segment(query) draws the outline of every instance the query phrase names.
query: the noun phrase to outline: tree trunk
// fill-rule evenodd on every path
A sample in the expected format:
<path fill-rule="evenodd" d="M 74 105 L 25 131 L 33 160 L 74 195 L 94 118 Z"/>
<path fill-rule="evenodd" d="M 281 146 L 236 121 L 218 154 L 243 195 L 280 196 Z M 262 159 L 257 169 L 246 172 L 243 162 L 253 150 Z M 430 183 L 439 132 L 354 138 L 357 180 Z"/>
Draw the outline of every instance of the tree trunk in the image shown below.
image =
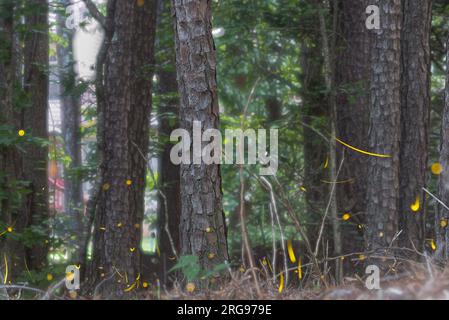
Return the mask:
<path fill-rule="evenodd" d="M 366 16 L 363 14 L 369 4 L 367 0 L 342 0 L 340 4 L 340 11 L 339 34 L 342 38 L 336 43 L 341 44 L 337 50 L 336 67 L 337 113 L 337 126 L 338 138 L 354 146 L 367 149 L 369 117 L 370 44 L 371 34 L 365 26 Z M 342 149 L 344 153 L 344 160 L 338 180 L 344 183 L 337 185 L 338 205 L 340 214 L 351 213 L 351 224 L 342 223 L 343 247 L 345 253 L 363 251 L 364 241 L 359 229 L 354 224 L 365 225 L 366 203 L 366 191 L 367 185 L 366 174 L 368 157 L 347 149 Z"/>
<path fill-rule="evenodd" d="M 193 121 L 201 121 L 201 130 L 219 128 L 219 113 L 216 78 L 215 48 L 212 33 L 212 27 L 211 0 L 173 0 L 175 21 L 177 72 L 181 103 L 180 116 L 180 126 L 189 132 L 192 138 Z M 207 165 L 202 162 L 198 164 L 181 164 L 181 201 L 182 205 L 180 229 L 181 243 L 181 255 L 198 255 L 201 267 L 208 270 L 228 259 L 225 219 L 222 204 L 222 196 L 220 166 L 216 164 Z"/>
<path fill-rule="evenodd" d="M 17 19 L 14 12 L 18 9 L 12 0 L 10 1 L 5 1 L 0 4 L 0 11 L 1 15 L 0 20 L 0 125 L 10 130 L 10 135 L 16 136 L 18 129 L 16 125 L 15 112 L 13 98 L 15 91 L 14 86 L 20 83 L 21 81 L 16 72 L 22 65 L 19 61 L 17 53 L 17 36 L 14 31 Z M 26 224 L 26 220 L 21 213 L 21 200 L 11 196 L 3 196 L 0 202 L 0 242 L 0 254 L 2 259 L 7 259 L 9 265 L 15 266 L 9 269 L 9 277 L 5 281 L 13 281 L 25 269 L 24 263 L 25 257 L 25 248 L 22 243 L 10 236 L 7 231 L 9 227 L 12 227 L 11 231 L 20 234 L 23 230 Z M 3 174 L 0 178 L 0 192 L 4 195 L 17 195 L 24 191 L 20 186 L 19 180 L 23 177 L 23 172 L 21 165 L 21 156 L 15 145 L 0 144 L 0 169 Z M 3 136 L 7 132 L 2 132 Z"/>
<path fill-rule="evenodd" d="M 57 52 L 58 60 L 59 86 L 62 121 L 62 135 L 64 140 L 65 154 L 70 158 L 70 162 L 64 169 L 64 206 L 66 214 L 70 217 L 71 231 L 77 238 L 73 243 L 75 248 L 74 253 L 73 262 L 79 264 L 82 260 L 80 253 L 80 249 L 85 240 L 83 220 L 83 207 L 82 182 L 75 170 L 80 168 L 82 164 L 81 160 L 80 113 L 80 103 L 78 94 L 76 91 L 76 72 L 73 51 L 73 43 L 74 31 L 65 27 L 65 16 L 60 15 L 58 21 L 58 35 L 65 40 L 66 45 L 58 45 Z M 70 0 L 66 0 L 61 3 L 66 6 L 70 5 Z"/>
<path fill-rule="evenodd" d="M 368 250 L 385 249 L 390 246 L 397 231 L 399 192 L 399 151 L 400 129 L 400 83 L 401 45 L 400 41 L 401 31 L 401 0 L 376 0 L 371 3 L 378 6 L 380 10 L 380 19 L 381 23 L 380 30 L 373 30 L 374 38 L 371 44 L 372 59 L 371 66 L 370 128 L 369 133 L 369 147 L 372 152 L 390 156 L 386 157 L 371 156 L 369 159 L 367 175 L 367 208 L 366 245 Z"/>
<path fill-rule="evenodd" d="M 34 137 L 48 141 L 48 123 L 47 119 L 49 82 L 48 72 L 49 68 L 49 39 L 48 8 L 47 0 L 30 0 L 25 4 L 31 13 L 25 17 L 25 23 L 32 31 L 25 36 L 24 62 L 24 82 L 25 90 L 30 98 L 30 104 L 22 112 L 22 128 L 30 129 L 30 134 Z M 48 148 L 34 143 L 26 146 L 23 159 L 24 179 L 30 182 L 30 193 L 27 197 L 24 213 L 28 220 L 28 225 L 47 229 L 44 223 L 49 218 L 48 211 L 48 182 L 47 177 L 48 155 Z M 45 244 L 46 236 L 37 236 L 38 243 L 28 250 L 28 269 L 41 269 L 47 262 L 47 249 Z"/>
<path fill-rule="evenodd" d="M 132 291 L 131 287 L 140 279 L 140 256 L 141 228 L 144 212 L 144 196 L 148 149 L 154 52 L 154 42 L 156 7 L 156 1 L 109 1 L 108 6 L 108 15 L 106 25 L 106 45 L 100 53 L 99 65 L 97 65 L 97 78 L 105 80 L 96 87 L 102 90 L 97 93 L 100 114 L 98 145 L 102 158 L 100 165 L 100 192 L 96 201 L 94 220 L 93 251 L 93 258 L 89 271 L 89 288 L 96 289 L 97 293 L 115 298 L 120 298 Z M 101 54 L 104 54 L 104 65 L 101 65 Z M 98 286 L 104 279 L 108 280 Z"/>
<path fill-rule="evenodd" d="M 324 76 L 326 87 L 329 110 L 331 115 L 329 119 L 331 137 L 329 145 L 329 179 L 331 182 L 329 188 L 329 216 L 332 227 L 333 252 L 334 256 L 340 256 L 342 252 L 341 229 L 340 222 L 337 211 L 336 182 L 338 178 L 336 143 L 335 139 L 336 133 L 337 108 L 335 90 L 335 50 L 336 40 L 335 36 L 337 31 L 338 3 L 334 1 L 332 9 L 333 22 L 332 27 L 332 40 L 328 35 L 325 17 L 324 18 L 323 7 L 319 8 L 320 10 L 319 14 L 320 30 L 322 44 L 324 64 Z M 335 262 L 335 279 L 337 284 L 341 283 L 343 276 L 342 260 L 338 258 Z M 318 242 L 317 249 L 319 244 Z"/>
<path fill-rule="evenodd" d="M 164 61 L 158 61 L 158 66 L 162 67 L 158 74 L 158 93 L 160 96 L 159 112 L 160 116 L 160 125 L 159 129 L 162 145 L 162 153 L 160 159 L 160 174 L 159 179 L 161 191 L 159 197 L 158 220 L 158 228 L 160 252 L 161 256 L 160 265 L 161 280 L 164 285 L 169 285 L 167 277 L 167 271 L 174 265 L 176 256 L 180 251 L 180 245 L 179 230 L 181 210 L 180 181 L 180 177 L 179 166 L 174 165 L 170 159 L 170 152 L 173 145 L 169 141 L 170 135 L 172 131 L 178 128 L 179 124 L 178 118 L 179 108 L 178 86 L 177 85 L 176 70 L 172 69 L 175 65 L 175 54 L 173 25 L 171 19 L 171 7 L 170 3 L 159 0 L 158 45 L 160 50 L 166 52 Z"/>
<path fill-rule="evenodd" d="M 425 195 L 422 188 L 426 186 L 427 170 L 427 163 L 428 129 L 429 125 L 431 97 L 430 88 L 430 38 L 432 11 L 432 0 L 403 0 L 403 24 L 401 41 L 402 45 L 402 66 L 401 105 L 401 120 L 402 128 L 400 158 L 400 172 L 399 227 L 402 231 L 400 239 L 400 247 L 423 250 L 424 246 L 424 203 Z M 420 207 L 415 207 L 417 203 Z"/>
<path fill-rule="evenodd" d="M 447 63 L 446 74 L 445 103 L 442 122 L 441 139 L 440 162 L 442 169 L 439 181 L 439 192 L 441 200 L 445 205 L 449 204 L 449 39 L 448 37 L 446 44 L 447 53 L 446 58 Z M 436 255 L 439 260 L 446 263 L 449 261 L 449 229 L 448 225 L 449 217 L 449 209 L 440 206 L 435 224 L 436 234 L 437 250 Z"/>
<path fill-rule="evenodd" d="M 160 133 L 165 141 L 161 157 L 160 177 L 161 193 L 159 198 L 160 204 L 158 216 L 159 241 L 161 256 L 161 263 L 164 268 L 163 275 L 171 268 L 175 257 L 180 251 L 179 229 L 181 209 L 180 182 L 179 166 L 174 165 L 170 159 L 170 152 L 173 145 L 169 142 L 169 138 L 172 131 L 177 128 L 179 123 L 177 117 L 172 116 L 178 114 L 179 108 L 179 100 L 169 95 L 177 94 L 176 71 L 159 71 L 159 92 L 161 95 L 161 111 L 166 114 L 161 118 L 160 129 Z"/>
<path fill-rule="evenodd" d="M 321 131 L 320 122 L 329 115 L 326 110 L 326 101 L 322 92 L 324 91 L 323 85 L 322 66 L 323 61 L 318 36 L 316 36 L 315 45 L 310 45 L 304 44 L 301 49 L 301 66 L 302 72 L 300 79 L 302 85 L 301 96 L 303 100 L 302 106 L 303 128 L 304 176 L 305 198 L 306 196 L 307 209 L 311 217 L 307 229 L 311 239 L 311 243 L 315 244 L 322 216 L 322 209 L 325 205 L 323 200 L 327 192 L 327 185 L 322 182 L 325 178 L 326 160 L 328 157 L 327 142 L 314 131 Z"/>

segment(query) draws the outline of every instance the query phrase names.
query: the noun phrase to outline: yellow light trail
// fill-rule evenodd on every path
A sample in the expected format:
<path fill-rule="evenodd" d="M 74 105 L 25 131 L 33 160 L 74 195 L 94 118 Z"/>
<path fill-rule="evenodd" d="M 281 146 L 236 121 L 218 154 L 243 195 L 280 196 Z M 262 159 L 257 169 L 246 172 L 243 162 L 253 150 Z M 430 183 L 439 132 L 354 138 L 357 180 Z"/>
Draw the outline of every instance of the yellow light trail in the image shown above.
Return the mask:
<path fill-rule="evenodd" d="M 5 268 L 4 284 L 5 285 L 7 284 L 8 272 L 8 263 L 7 259 L 6 254 L 4 254 Z"/>
<path fill-rule="evenodd" d="M 360 153 L 371 156 L 383 158 L 391 158 L 391 156 L 390 155 L 380 154 L 370 152 L 359 149 L 348 144 L 344 142 L 337 138 L 335 138 L 336 141 L 345 146 L 348 148 Z"/>
<path fill-rule="evenodd" d="M 292 245 L 292 240 L 288 240 L 287 243 L 289 257 L 292 263 L 295 263 L 296 261 L 296 259 Z"/>
<path fill-rule="evenodd" d="M 282 293 L 284 285 L 284 277 L 282 272 L 280 275 L 280 282 L 278 290 L 279 295 L 281 293 Z"/>

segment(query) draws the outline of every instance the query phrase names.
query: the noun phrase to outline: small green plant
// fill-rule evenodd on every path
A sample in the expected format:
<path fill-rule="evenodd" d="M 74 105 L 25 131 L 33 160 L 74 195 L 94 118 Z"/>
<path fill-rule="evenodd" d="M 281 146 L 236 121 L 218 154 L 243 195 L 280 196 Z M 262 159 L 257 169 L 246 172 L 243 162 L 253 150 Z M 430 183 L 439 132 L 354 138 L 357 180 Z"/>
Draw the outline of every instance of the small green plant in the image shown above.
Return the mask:
<path fill-rule="evenodd" d="M 168 271 L 171 272 L 178 270 L 180 270 L 186 278 L 188 282 L 192 282 L 200 280 L 204 280 L 219 273 L 224 270 L 228 267 L 226 263 L 219 264 L 215 266 L 212 270 L 206 270 L 202 269 L 199 263 L 199 257 L 194 255 L 187 255 L 179 257 L 179 260 L 175 266 Z"/>

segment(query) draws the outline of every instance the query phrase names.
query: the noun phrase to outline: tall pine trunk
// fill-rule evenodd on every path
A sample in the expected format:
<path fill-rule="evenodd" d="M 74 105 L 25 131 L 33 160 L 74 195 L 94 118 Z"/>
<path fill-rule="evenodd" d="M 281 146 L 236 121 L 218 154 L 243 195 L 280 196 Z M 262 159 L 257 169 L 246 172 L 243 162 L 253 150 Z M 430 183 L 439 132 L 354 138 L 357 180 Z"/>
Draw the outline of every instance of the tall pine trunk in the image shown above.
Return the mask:
<path fill-rule="evenodd" d="M 401 122 L 402 126 L 400 158 L 400 174 L 399 227 L 402 231 L 400 242 L 401 247 L 422 250 L 424 246 L 424 219 L 425 195 L 422 188 L 426 186 L 428 133 L 431 97 L 430 88 L 430 38 L 432 10 L 432 0 L 403 0 L 403 24 L 401 41 L 402 45 L 402 66 L 401 105 Z"/>
<path fill-rule="evenodd" d="M 341 38 L 338 42 L 336 65 L 337 115 L 337 126 L 338 138 L 345 142 L 362 149 L 367 149 L 368 136 L 369 116 L 370 60 L 370 42 L 372 35 L 365 25 L 365 17 L 364 13 L 369 1 L 363 0 L 341 0 L 340 5 L 339 34 Z M 342 223 L 343 246 L 345 253 L 363 251 L 363 236 L 358 228 L 354 227 L 354 223 L 361 225 L 365 224 L 366 206 L 366 190 L 368 184 L 366 178 L 368 157 L 348 149 L 344 149 L 344 160 L 338 180 L 344 182 L 338 186 L 338 208 L 341 213 L 350 213 L 352 223 Z"/>
<path fill-rule="evenodd" d="M 29 129 L 32 137 L 48 140 L 48 102 L 49 80 L 48 74 L 49 70 L 49 39 L 48 6 L 47 0 L 30 0 L 25 4 L 30 13 L 25 18 L 25 23 L 31 30 L 25 35 L 24 60 L 24 88 L 30 99 L 29 105 L 22 110 L 21 119 L 22 128 Z M 23 166 L 24 180 L 30 181 L 30 192 L 27 197 L 23 213 L 27 218 L 28 226 L 40 227 L 46 231 L 45 220 L 49 218 L 48 203 L 48 182 L 47 177 L 48 155 L 48 148 L 36 143 L 26 145 L 23 157 Z M 46 235 L 38 237 L 37 243 L 27 250 L 28 260 L 28 269 L 41 269 L 46 263 L 47 249 L 44 241 L 48 231 Z"/>
<path fill-rule="evenodd" d="M 16 109 L 13 100 L 15 92 L 15 86 L 22 82 L 16 71 L 23 64 L 18 60 L 15 28 L 18 20 L 16 15 L 17 7 L 13 0 L 8 1 L 4 1 L 0 3 L 0 125 L 5 128 L 2 133 L 4 136 L 10 130 L 8 134 L 16 136 L 18 128 L 16 118 Z M 6 281 L 13 281 L 25 268 L 24 264 L 25 258 L 25 248 L 20 242 L 4 232 L 10 227 L 13 227 L 12 232 L 17 233 L 21 233 L 26 225 L 26 220 L 21 210 L 21 201 L 9 196 L 3 196 L 0 202 L 0 233 L 4 233 L 0 239 L 0 254 L 2 259 L 6 259 L 9 264 L 16 266 L 8 271 L 10 275 Z M 3 173 L 0 178 L 0 192 L 4 195 L 8 195 L 21 193 L 20 183 L 17 183 L 23 176 L 21 164 L 21 155 L 15 144 L 11 145 L 3 142 L 0 146 L 0 170 Z"/>
<path fill-rule="evenodd" d="M 97 69 L 97 94 L 99 113 L 98 147 L 102 158 L 100 164 L 98 181 L 100 185 L 99 194 L 94 196 L 95 204 L 93 244 L 93 258 L 88 274 L 89 288 L 93 289 L 97 288 L 97 293 L 120 299 L 130 291 L 126 291 L 140 278 L 140 256 L 141 228 L 144 212 L 144 195 L 146 175 L 150 117 L 154 53 L 154 45 L 156 1 L 113 1 L 108 2 L 108 13 L 105 24 L 105 44 L 99 54 Z"/>
<path fill-rule="evenodd" d="M 216 78 L 216 65 L 215 48 L 212 33 L 212 0 L 173 0 L 175 24 L 176 61 L 181 105 L 180 112 L 180 126 L 189 132 L 193 138 L 193 121 L 201 121 L 201 130 L 219 128 L 219 113 Z M 202 162 L 198 164 L 181 164 L 181 201 L 182 207 L 180 229 L 182 255 L 194 255 L 198 257 L 201 267 L 209 270 L 228 259 L 226 231 L 222 200 L 220 165 L 216 164 L 207 165 Z"/>
<path fill-rule="evenodd" d="M 446 54 L 446 76 L 445 99 L 445 103 L 442 122 L 441 139 L 440 162 L 442 169 L 439 181 L 439 192 L 441 200 L 444 204 L 449 204 L 449 37 L 446 43 L 447 56 Z M 449 230 L 448 226 L 449 216 L 449 209 L 440 206 L 435 224 L 437 245 L 437 257 L 440 261 L 448 263 L 449 258 Z"/>
<path fill-rule="evenodd" d="M 376 0 L 371 3 L 378 6 L 380 10 L 380 30 L 372 30 L 374 34 L 370 49 L 372 53 L 371 72 L 370 118 L 369 137 L 369 150 L 378 154 L 387 155 L 388 157 L 371 156 L 368 163 L 367 178 L 367 214 L 366 237 L 368 250 L 386 249 L 391 245 L 397 230 L 399 191 L 399 160 L 401 84 L 400 72 L 401 58 L 401 0 Z"/>

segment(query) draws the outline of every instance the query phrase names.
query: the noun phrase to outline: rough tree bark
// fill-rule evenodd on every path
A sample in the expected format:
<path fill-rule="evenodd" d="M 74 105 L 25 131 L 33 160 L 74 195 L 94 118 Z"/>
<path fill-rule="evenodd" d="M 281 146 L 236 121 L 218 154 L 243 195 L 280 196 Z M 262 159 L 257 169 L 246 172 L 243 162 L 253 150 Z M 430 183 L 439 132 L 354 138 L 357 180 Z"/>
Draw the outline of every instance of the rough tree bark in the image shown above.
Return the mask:
<path fill-rule="evenodd" d="M 33 137 L 48 140 L 48 124 L 47 120 L 49 81 L 48 73 L 49 67 L 49 39 L 48 6 L 47 0 L 30 0 L 25 4 L 31 13 L 25 17 L 25 22 L 31 31 L 25 36 L 24 59 L 24 88 L 30 98 L 30 104 L 22 111 L 21 118 L 22 128 L 30 129 L 30 133 Z M 23 168 L 24 175 L 23 179 L 30 182 L 30 193 L 27 197 L 24 213 L 27 217 L 29 226 L 34 225 L 46 229 L 43 223 L 48 217 L 48 182 L 47 177 L 48 155 L 48 148 L 34 143 L 26 146 L 23 158 Z M 40 237 L 39 243 L 27 250 L 28 264 L 28 269 L 41 269 L 47 262 L 47 249 L 44 241 L 44 237 Z"/>
<path fill-rule="evenodd" d="M 99 170 L 100 193 L 94 196 L 94 213 L 93 257 L 88 274 L 89 288 L 97 289 L 97 293 L 120 299 L 131 290 L 127 290 L 140 278 L 140 257 L 141 227 L 144 211 L 144 196 L 148 149 L 154 52 L 154 43 L 156 8 L 156 1 L 112 1 L 108 2 L 108 16 L 104 20 L 105 34 L 105 44 L 100 51 L 97 68 L 97 89 L 99 113 L 99 126 L 98 147 L 102 157 Z M 104 279 L 108 280 L 98 286 Z"/>
<path fill-rule="evenodd" d="M 446 59 L 447 64 L 446 73 L 445 103 L 442 122 L 441 139 L 440 162 L 442 169 L 439 181 L 439 192 L 441 200 L 445 205 L 449 204 L 449 37 L 446 43 L 446 48 L 447 52 Z M 439 260 L 446 263 L 449 259 L 449 229 L 448 225 L 449 217 L 449 209 L 440 206 L 435 223 L 437 252 L 436 255 Z"/>
<path fill-rule="evenodd" d="M 58 25 L 57 29 L 58 35 L 67 43 L 64 45 L 58 45 L 57 50 L 59 81 L 59 89 L 61 105 L 62 123 L 62 134 L 64 141 L 65 154 L 70 158 L 70 162 L 64 169 L 64 206 L 66 214 L 70 217 L 71 230 L 77 238 L 74 242 L 75 248 L 73 258 L 74 263 L 81 263 L 80 249 L 84 241 L 83 209 L 82 186 L 82 182 L 76 173 L 76 169 L 81 167 L 81 162 L 80 111 L 80 100 L 76 90 L 76 71 L 73 50 L 73 44 L 74 30 L 67 29 L 65 25 L 65 16 L 60 15 L 58 19 Z M 71 0 L 62 0 L 61 3 L 64 8 L 71 4 Z"/>
<path fill-rule="evenodd" d="M 337 130 L 339 139 L 356 147 L 367 149 L 369 118 L 370 43 L 371 34 L 365 25 L 366 15 L 363 14 L 370 2 L 366 0 L 340 0 L 339 34 L 342 38 L 338 42 L 336 65 Z M 345 182 L 338 185 L 337 194 L 339 213 L 351 213 L 351 221 L 361 225 L 365 224 L 366 204 L 366 191 L 367 185 L 366 174 L 367 156 L 347 149 L 342 149 L 344 153 L 344 160 L 338 180 Z M 359 228 L 354 227 L 354 223 L 348 224 L 342 223 L 343 244 L 344 252 L 363 252 L 364 241 Z"/>
<path fill-rule="evenodd" d="M 432 12 L 432 0 L 403 0 L 403 24 L 401 41 L 402 45 L 402 65 L 401 104 L 401 122 L 402 126 L 400 158 L 400 188 L 399 209 L 399 227 L 402 231 L 399 243 L 401 247 L 422 250 L 424 246 L 424 205 L 425 195 L 422 188 L 426 186 L 427 164 L 428 129 L 429 125 L 431 100 L 430 85 L 430 39 Z M 415 206 L 419 202 L 419 208 Z"/>
<path fill-rule="evenodd" d="M 17 51 L 16 35 L 14 31 L 17 20 L 15 14 L 17 8 L 13 0 L 9 1 L 4 1 L 0 3 L 0 125 L 7 130 L 11 130 L 11 135 L 17 135 L 17 130 L 16 115 L 13 101 L 14 91 L 14 86 L 21 82 L 21 80 L 16 72 L 22 65 L 19 61 Z M 25 248 L 19 241 L 15 240 L 6 233 L 9 227 L 13 227 L 12 232 L 21 233 L 26 224 L 26 221 L 21 213 L 21 202 L 17 203 L 13 197 L 3 196 L 0 202 L 0 233 L 4 234 L 0 238 L 0 254 L 2 258 L 7 260 L 9 264 L 15 266 L 9 270 L 10 277 L 6 281 L 12 281 L 24 270 Z M 6 195 L 15 193 L 19 191 L 17 182 L 23 177 L 20 154 L 14 145 L 2 144 L 0 147 L 0 169 L 3 174 L 0 179 L 0 189 L 2 194 Z"/>
<path fill-rule="evenodd" d="M 219 113 L 216 78 L 216 67 L 215 48 L 212 35 L 211 12 L 212 0 L 173 0 L 175 24 L 175 36 L 178 82 L 181 102 L 180 115 L 180 126 L 189 132 L 192 138 L 193 121 L 201 121 L 202 132 L 208 129 L 219 128 Z M 222 196 L 220 166 L 216 164 L 207 165 L 202 162 L 201 164 L 181 164 L 181 201 L 182 205 L 181 220 L 181 255 L 197 255 L 202 268 L 210 270 L 215 266 L 228 260 L 225 220 L 222 205 Z"/>
<path fill-rule="evenodd" d="M 400 41 L 402 20 L 401 9 L 401 0 L 376 0 L 371 3 L 378 6 L 380 10 L 380 30 L 373 30 L 374 38 L 371 44 L 372 59 L 371 66 L 370 124 L 369 131 L 369 149 L 374 152 L 390 156 L 386 158 L 384 157 L 370 156 L 367 173 L 367 210 L 366 245 L 368 250 L 386 249 L 390 246 L 397 231 L 398 208 L 399 194 L 399 151 L 400 129 L 400 107 L 401 99 L 400 84 L 401 45 Z"/>

